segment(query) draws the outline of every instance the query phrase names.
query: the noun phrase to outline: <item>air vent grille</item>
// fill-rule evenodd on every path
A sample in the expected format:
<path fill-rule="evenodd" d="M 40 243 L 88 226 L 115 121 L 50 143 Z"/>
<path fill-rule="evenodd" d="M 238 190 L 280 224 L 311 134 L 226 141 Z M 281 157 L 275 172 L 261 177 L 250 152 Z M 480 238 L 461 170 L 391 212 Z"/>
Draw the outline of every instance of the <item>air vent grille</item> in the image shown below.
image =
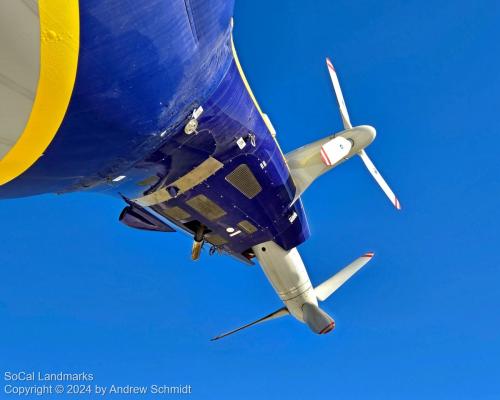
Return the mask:
<path fill-rule="evenodd" d="M 246 233 L 251 234 L 252 234 L 257 231 L 257 229 L 253 224 L 246 220 L 243 220 L 237 224 L 238 227 L 246 232 Z"/>
<path fill-rule="evenodd" d="M 225 215 L 226 213 L 224 210 L 211 200 L 205 196 L 200 194 L 192 198 L 186 202 L 189 206 L 195 210 L 201 215 L 211 221 L 218 219 Z"/>
<path fill-rule="evenodd" d="M 224 245 L 224 244 L 228 243 L 228 241 L 219 235 L 215 234 L 209 234 L 205 236 L 206 240 L 212 244 L 218 246 Z"/>
<path fill-rule="evenodd" d="M 259 193 L 263 190 L 261 186 L 251 171 L 249 167 L 245 164 L 241 164 L 236 168 L 229 174 L 225 178 L 229 183 L 237 189 L 248 198 L 251 199 L 255 197 Z"/>
<path fill-rule="evenodd" d="M 181 208 L 177 206 L 169 208 L 162 208 L 158 211 L 162 214 L 175 220 L 179 220 L 180 221 L 185 220 L 191 217 L 191 215 L 187 212 Z"/>

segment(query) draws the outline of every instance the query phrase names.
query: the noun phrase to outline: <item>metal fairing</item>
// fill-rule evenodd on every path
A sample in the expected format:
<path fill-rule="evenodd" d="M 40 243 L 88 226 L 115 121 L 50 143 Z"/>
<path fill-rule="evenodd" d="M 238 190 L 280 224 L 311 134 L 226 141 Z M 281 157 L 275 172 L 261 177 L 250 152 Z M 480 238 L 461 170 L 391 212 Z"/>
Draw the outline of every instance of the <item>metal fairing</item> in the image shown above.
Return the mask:
<path fill-rule="evenodd" d="M 162 208 L 177 206 L 187 211 L 191 220 L 196 220 L 224 239 L 223 249 L 236 256 L 260 243 L 273 240 L 285 249 L 291 249 L 308 238 L 309 230 L 304 210 L 300 199 L 291 206 L 296 190 L 283 156 L 246 87 L 232 52 L 230 21 L 234 2 L 221 0 L 150 0 L 138 8 L 135 1 L 111 0 L 105 1 L 89 0 L 80 3 L 80 46 L 76 82 L 67 112 L 57 134 L 43 156 L 25 173 L 0 188 L 0 198 L 18 197 L 43 193 L 61 193 L 88 190 L 124 197 L 133 201 L 168 185 L 185 175 L 211 156 L 224 165 L 206 180 L 174 198 L 146 208 L 165 219 Z M 240 164 L 248 165 L 262 189 L 254 198 L 248 198 L 225 179 Z M 226 214 L 215 220 L 209 220 L 185 203 L 199 195 L 204 195 L 224 210 Z M 189 135 L 184 133 L 184 127 L 194 109 L 201 105 L 203 109 L 197 133 Z M 244 219 L 258 229 L 252 234 L 244 232 L 231 237 L 225 229 L 229 227 L 240 230 L 237 226 Z M 236 141 L 242 137 L 247 144 L 241 150 Z M 170 222 L 187 230 L 183 223 L 169 218 Z M 255 135 L 255 147 L 251 142 L 248 134 Z M 116 182 L 112 179 L 124 175 L 124 179 Z"/>

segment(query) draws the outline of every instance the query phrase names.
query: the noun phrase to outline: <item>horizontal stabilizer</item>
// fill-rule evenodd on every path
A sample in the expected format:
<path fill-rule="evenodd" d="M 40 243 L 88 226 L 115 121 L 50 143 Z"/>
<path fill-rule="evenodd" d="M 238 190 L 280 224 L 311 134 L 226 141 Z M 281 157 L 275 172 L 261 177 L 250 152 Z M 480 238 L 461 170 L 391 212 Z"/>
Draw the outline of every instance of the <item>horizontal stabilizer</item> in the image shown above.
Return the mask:
<path fill-rule="evenodd" d="M 228 332 L 222 334 L 215 337 L 210 340 L 214 341 L 223 338 L 230 335 L 247 328 L 258 324 L 267 321 L 288 315 L 290 313 L 289 312 L 286 307 L 284 307 L 266 316 L 248 324 Z"/>
<path fill-rule="evenodd" d="M 319 301 L 324 301 L 339 288 L 348 280 L 358 271 L 370 261 L 374 255 L 371 251 L 362 256 L 357 259 L 330 278 L 318 286 L 314 289 L 316 296 Z"/>

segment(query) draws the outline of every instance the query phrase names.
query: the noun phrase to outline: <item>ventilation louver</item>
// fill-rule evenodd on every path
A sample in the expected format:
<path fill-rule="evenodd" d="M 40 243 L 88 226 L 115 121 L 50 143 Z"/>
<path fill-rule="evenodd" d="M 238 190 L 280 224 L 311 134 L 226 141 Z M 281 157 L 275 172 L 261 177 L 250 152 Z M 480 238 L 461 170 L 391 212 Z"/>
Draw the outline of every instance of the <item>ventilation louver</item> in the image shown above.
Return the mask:
<path fill-rule="evenodd" d="M 212 244 L 217 246 L 221 246 L 227 243 L 228 243 L 228 241 L 219 235 L 215 234 L 207 234 L 205 237 L 208 242 Z"/>
<path fill-rule="evenodd" d="M 192 198 L 185 203 L 187 204 L 201 215 L 211 221 L 218 219 L 225 215 L 226 213 L 224 210 L 211 200 L 201 194 Z"/>
<path fill-rule="evenodd" d="M 251 234 L 252 234 L 257 231 L 257 229 L 253 224 L 246 220 L 243 220 L 237 224 L 238 227 L 246 232 L 246 233 Z"/>
<path fill-rule="evenodd" d="M 243 194 L 249 199 L 253 198 L 263 190 L 261 186 L 250 169 L 246 164 L 241 164 L 236 168 L 229 174 L 225 178 L 228 182 Z"/>
<path fill-rule="evenodd" d="M 181 208 L 177 206 L 169 208 L 162 208 L 158 210 L 160 213 L 175 220 L 182 221 L 187 219 L 191 217 L 191 215 L 187 212 Z"/>

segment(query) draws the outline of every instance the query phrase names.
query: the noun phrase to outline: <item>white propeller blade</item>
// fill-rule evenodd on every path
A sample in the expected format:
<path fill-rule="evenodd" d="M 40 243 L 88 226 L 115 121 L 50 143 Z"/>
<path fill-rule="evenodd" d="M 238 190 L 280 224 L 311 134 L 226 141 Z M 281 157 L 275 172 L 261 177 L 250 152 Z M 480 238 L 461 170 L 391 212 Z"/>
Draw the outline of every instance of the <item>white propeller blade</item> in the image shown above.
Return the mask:
<path fill-rule="evenodd" d="M 352 127 L 343 95 L 341 89 L 339 81 L 334 67 L 330 59 L 327 56 L 326 62 L 328 69 L 332 82 L 337 100 L 339 107 L 343 123 L 345 129 L 351 129 Z"/>
<path fill-rule="evenodd" d="M 220 339 L 233 334 L 249 327 L 274 319 L 289 315 L 289 310 L 285 307 L 284 307 L 266 316 L 255 321 L 233 330 L 222 334 L 215 337 L 210 340 L 212 341 L 218 340 Z"/>
<path fill-rule="evenodd" d="M 339 288 L 348 280 L 358 271 L 371 260 L 374 255 L 373 251 L 366 253 L 338 272 L 333 276 L 315 288 L 314 289 L 316 296 L 319 301 L 324 301 Z"/>
<path fill-rule="evenodd" d="M 331 61 L 327 56 L 326 62 L 333 86 L 339 107 L 340 112 L 343 123 L 345 129 L 352 129 L 352 126 L 342 92 L 337 74 Z M 387 196 L 395 207 L 396 209 L 400 210 L 401 206 L 398 199 L 378 171 L 363 149 L 358 154 L 371 174 Z M 322 148 L 322 157 L 327 165 L 332 165 L 328 161 L 328 156 L 323 153 L 327 150 Z"/>
<path fill-rule="evenodd" d="M 400 210 L 401 208 L 400 202 L 376 168 L 364 150 L 361 150 L 358 154 L 361 158 L 370 173 L 379 185 L 395 207 L 396 209 Z"/>

